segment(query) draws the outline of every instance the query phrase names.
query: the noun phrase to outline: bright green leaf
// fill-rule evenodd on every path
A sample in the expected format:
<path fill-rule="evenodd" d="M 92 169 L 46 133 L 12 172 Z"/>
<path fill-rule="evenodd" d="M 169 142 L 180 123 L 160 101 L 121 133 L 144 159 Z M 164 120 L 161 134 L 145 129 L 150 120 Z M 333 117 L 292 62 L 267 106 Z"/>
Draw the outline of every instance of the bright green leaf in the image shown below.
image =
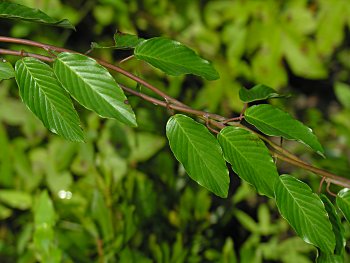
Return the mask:
<path fill-rule="evenodd" d="M 254 186 L 260 194 L 266 195 L 270 197 L 274 196 L 273 188 L 275 180 L 278 179 L 278 173 L 276 167 L 270 154 L 264 143 L 254 134 L 244 129 L 237 127 L 227 127 L 222 130 L 218 136 L 219 142 L 223 150 L 226 161 L 232 165 L 232 169 L 242 178 Z"/>
<path fill-rule="evenodd" d="M 327 214 L 327 212 L 319 196 L 313 193 L 311 189 L 308 185 L 293 177 L 288 175 L 282 175 L 279 180 L 276 180 L 275 187 L 275 197 L 278 208 L 281 214 L 289 223 L 300 237 L 306 242 L 314 245 L 320 248 L 322 252 L 330 254 L 335 250 L 335 236 L 332 230 L 332 226 Z"/>
<path fill-rule="evenodd" d="M 0 61 L 0 81 L 2 80 L 14 78 L 15 74 L 14 70 L 12 66 L 9 62 L 4 61 Z"/>
<path fill-rule="evenodd" d="M 348 222 L 350 222 L 350 189 L 346 188 L 344 188 L 338 193 L 336 199 L 336 203 L 337 205 L 344 215 Z"/>
<path fill-rule="evenodd" d="M 350 109 L 350 86 L 347 84 L 339 82 L 337 82 L 334 87 L 335 93 L 337 98 L 340 102 L 345 108 Z"/>
<path fill-rule="evenodd" d="M 48 191 L 43 191 L 40 195 L 35 205 L 34 210 L 34 221 L 36 226 L 41 225 L 46 225 L 51 227 L 55 225 L 56 220 L 56 216 L 53 205 L 52 201 L 47 192 Z"/>
<path fill-rule="evenodd" d="M 333 259 L 334 260 L 330 262 L 344 262 L 344 254 L 345 250 L 346 240 L 344 236 L 344 228 L 340 219 L 334 206 L 328 198 L 323 194 L 321 194 L 320 197 L 325 206 L 327 212 L 331 223 L 334 234 L 335 234 L 336 244 L 334 252 L 331 255 L 325 256 L 323 252 L 319 251 L 320 253 L 319 258 L 317 262 L 329 262 L 329 261 L 322 261 L 324 257 L 325 258 Z"/>
<path fill-rule="evenodd" d="M 279 98 L 286 97 L 286 95 L 280 94 L 279 94 L 273 89 L 267 86 L 262 84 L 259 84 L 248 90 L 243 87 L 242 87 L 239 92 L 239 96 L 242 101 L 246 103 L 254 101 L 263 100 L 271 98 Z"/>
<path fill-rule="evenodd" d="M 74 109 L 70 98 L 64 89 L 60 85 L 55 76 L 50 66 L 34 58 L 24 58 L 16 62 L 15 70 L 16 78 L 19 88 L 20 95 L 23 101 L 27 106 L 43 123 L 49 130 L 67 139 L 74 141 L 84 141 L 84 136 L 80 126 L 79 118 L 77 113 Z"/>
<path fill-rule="evenodd" d="M 296 140 L 310 147 L 318 153 L 322 155 L 324 151 L 317 138 L 313 133 L 312 130 L 294 118 L 289 114 L 271 105 L 266 104 L 263 104 L 250 107 L 245 111 L 245 120 L 254 126 L 262 132 L 270 136 L 280 136 L 286 139 Z"/>
<path fill-rule="evenodd" d="M 81 104 L 87 108 L 94 111 L 102 117 L 113 118 L 132 126 L 136 126 L 136 119 L 131 107 L 126 101 L 128 101 L 122 90 L 115 81 L 108 71 L 94 60 L 93 59 L 83 55 L 64 52 L 58 55 L 54 63 L 54 71 L 57 77 L 67 91 Z"/>
<path fill-rule="evenodd" d="M 10 207 L 23 210 L 29 209 L 32 205 L 32 200 L 31 195 L 25 192 L 13 190 L 0 190 L 0 202 Z"/>
<path fill-rule="evenodd" d="M 0 18 L 7 18 L 11 19 L 22 20 L 39 23 L 55 26 L 71 29 L 75 30 L 75 28 L 67 19 L 61 20 L 57 20 L 49 16 L 43 12 L 37 9 L 30 8 L 19 4 L 7 2 L 0 2 Z"/>
<path fill-rule="evenodd" d="M 184 115 L 178 114 L 171 117 L 168 122 L 166 128 L 166 132 L 170 145 L 171 149 L 178 161 L 182 164 L 189 175 L 195 181 L 220 197 L 227 197 L 229 185 L 229 177 L 227 168 L 223 157 L 221 148 L 215 137 L 211 134 L 205 126 Z"/>
<path fill-rule="evenodd" d="M 215 80 L 219 78 L 219 74 L 215 69 L 208 61 L 201 58 L 192 50 L 184 45 L 176 41 L 161 37 L 156 37 L 144 41 L 135 48 L 134 52 L 135 58 L 146 61 L 146 62 L 170 75 L 176 76 L 184 74 L 192 74 L 200 76 L 210 80 Z"/>
<path fill-rule="evenodd" d="M 135 35 L 123 33 L 118 31 L 114 36 L 115 44 L 115 48 L 120 49 L 130 49 L 134 48 L 142 42 L 145 40 Z"/>

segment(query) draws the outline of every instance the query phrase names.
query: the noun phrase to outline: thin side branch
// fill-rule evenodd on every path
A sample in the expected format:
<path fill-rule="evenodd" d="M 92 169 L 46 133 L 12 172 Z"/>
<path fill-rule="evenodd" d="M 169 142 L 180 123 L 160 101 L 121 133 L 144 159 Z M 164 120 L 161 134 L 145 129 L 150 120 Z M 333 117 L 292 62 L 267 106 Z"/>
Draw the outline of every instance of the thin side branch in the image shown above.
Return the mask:
<path fill-rule="evenodd" d="M 122 85 L 120 85 L 123 90 L 155 105 L 185 113 L 194 115 L 203 120 L 209 128 L 215 127 L 219 130 L 225 127 L 224 123 L 231 122 L 228 118 L 215 114 L 193 109 L 166 94 L 144 80 L 130 73 L 119 67 L 104 61 L 93 58 L 94 59 L 103 66 L 113 71 L 120 73 L 142 85 L 148 88 L 158 95 L 162 97 L 164 100 L 157 99 L 135 90 Z M 271 146 L 272 155 L 283 161 L 312 172 L 326 179 L 327 182 L 344 187 L 350 188 L 350 180 L 336 175 L 332 173 L 313 166 L 303 161 L 296 156 L 281 147 L 262 135 L 239 123 L 229 123 L 227 124 L 238 126 L 256 134 L 261 139 Z M 44 49 L 49 52 L 64 52 L 79 53 L 74 51 L 62 48 L 44 44 L 34 41 L 0 36 L 0 42 L 14 43 L 33 46 Z M 28 52 L 4 49 L 0 49 L 0 54 L 7 55 L 22 56 L 33 57 L 46 62 L 53 62 L 54 58 L 50 57 Z M 214 133 L 218 132 L 216 129 Z"/>

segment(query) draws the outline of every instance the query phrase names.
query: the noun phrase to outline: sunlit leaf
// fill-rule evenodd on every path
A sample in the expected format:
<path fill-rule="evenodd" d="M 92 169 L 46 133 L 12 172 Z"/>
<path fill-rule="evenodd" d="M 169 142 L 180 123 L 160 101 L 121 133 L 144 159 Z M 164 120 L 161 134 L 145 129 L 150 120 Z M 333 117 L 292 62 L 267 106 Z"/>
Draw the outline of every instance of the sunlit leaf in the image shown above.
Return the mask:
<path fill-rule="evenodd" d="M 232 169 L 243 179 L 247 181 L 255 187 L 259 193 L 272 197 L 275 195 L 273 189 L 275 180 L 278 179 L 278 175 L 276 167 L 270 154 L 264 143 L 254 134 L 244 129 L 237 127 L 227 127 L 222 130 L 218 136 L 219 142 L 223 150 L 226 161 L 232 165 Z"/>
<path fill-rule="evenodd" d="M 347 220 L 349 223 L 350 221 L 350 189 L 346 188 L 344 188 L 338 193 L 336 199 L 336 203 L 339 208 L 340 209 Z"/>
<path fill-rule="evenodd" d="M 29 8 L 29 7 L 14 3 L 6 2 L 0 2 L 0 18 L 5 18 L 35 22 L 55 26 L 71 29 L 76 29 L 67 19 L 61 20 L 54 19 L 38 9 Z"/>
<path fill-rule="evenodd" d="M 8 62 L 0 60 L 0 81 L 2 80 L 14 78 L 15 74 L 14 70 L 11 64 Z"/>
<path fill-rule="evenodd" d="M 337 97 L 337 98 L 340 102 L 345 108 L 350 109 L 350 86 L 347 84 L 339 82 L 337 82 L 334 87 L 335 93 Z"/>
<path fill-rule="evenodd" d="M 217 195 L 221 197 L 226 197 L 228 193 L 229 183 L 229 177 L 227 168 L 223 157 L 221 148 L 215 137 L 209 132 L 205 126 L 184 115 L 178 114 L 171 117 L 168 122 L 166 128 L 166 133 L 169 140 L 170 146 L 171 149 L 177 159 L 184 167 L 189 176 L 198 183 Z"/>
<path fill-rule="evenodd" d="M 308 185 L 289 175 L 282 175 L 279 180 L 276 180 L 275 187 L 275 197 L 278 208 L 281 214 L 289 223 L 300 237 L 306 242 L 317 246 L 322 252 L 330 254 L 335 250 L 335 236 L 332 230 L 332 226 L 327 213 L 326 209 L 319 196 L 313 193 L 311 189 Z"/>
<path fill-rule="evenodd" d="M 253 125 L 262 132 L 270 136 L 280 136 L 286 139 L 296 140 L 310 147 L 318 153 L 322 155 L 324 151 L 317 138 L 314 134 L 311 129 L 292 117 L 291 115 L 271 105 L 266 104 L 262 104 L 249 107 L 245 112 L 245 117 L 246 121 Z"/>
<path fill-rule="evenodd" d="M 286 95 L 280 94 L 278 93 L 273 89 L 267 86 L 262 84 L 259 84 L 250 89 L 245 89 L 247 88 L 242 87 L 239 92 L 239 96 L 242 101 L 247 103 L 250 102 L 254 101 L 263 100 L 271 98 L 280 98 L 288 96 Z"/>
<path fill-rule="evenodd" d="M 122 90 L 108 71 L 94 60 L 84 55 L 64 52 L 58 55 L 54 63 L 54 71 L 57 77 L 67 91 L 81 104 L 87 108 L 94 111 L 102 117 L 113 118 L 131 126 L 136 126 L 136 119 L 131 107 L 127 102 L 127 99 Z"/>
<path fill-rule="evenodd" d="M 135 57 L 146 62 L 170 75 L 176 76 L 184 74 L 192 74 L 200 76 L 210 80 L 215 80 L 219 78 L 219 74 L 215 69 L 208 61 L 201 58 L 192 50 L 184 45 L 176 41 L 161 37 L 156 37 L 144 41 L 135 48 L 134 53 Z"/>
<path fill-rule="evenodd" d="M 78 115 L 74 109 L 70 98 L 64 89 L 60 85 L 55 76 L 50 66 L 34 58 L 25 58 L 17 61 L 15 66 L 16 78 L 19 88 L 20 95 L 23 101 L 27 106 L 43 123 L 49 130 L 67 139 L 74 141 L 84 141 L 84 136 L 81 129 Z"/>
<path fill-rule="evenodd" d="M 8 190 L 2 189 L 4 190 L 0 190 L 0 203 L 6 204 L 8 206 L 14 208 L 23 210 L 31 208 L 32 204 L 32 200 L 31 195 L 25 192 L 21 191 L 12 190 Z"/>

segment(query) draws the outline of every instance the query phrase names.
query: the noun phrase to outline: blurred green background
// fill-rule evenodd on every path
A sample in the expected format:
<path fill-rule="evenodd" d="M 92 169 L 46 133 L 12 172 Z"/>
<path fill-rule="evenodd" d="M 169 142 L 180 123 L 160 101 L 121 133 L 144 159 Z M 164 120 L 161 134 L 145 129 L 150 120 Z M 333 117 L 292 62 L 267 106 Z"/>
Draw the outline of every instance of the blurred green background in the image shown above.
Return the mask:
<path fill-rule="evenodd" d="M 0 82 L 0 262 L 81 262 L 194 263 L 198 262 L 243 263 L 273 262 L 300 263 L 314 262 L 316 250 L 296 236 L 279 214 L 273 201 L 256 194 L 253 188 L 232 174 L 229 199 L 220 199 L 190 180 L 171 153 L 165 137 L 165 124 L 170 113 L 130 95 L 129 100 L 135 110 L 139 127 L 133 130 L 115 121 L 102 119 L 77 105 L 88 141 L 84 144 L 71 143 L 49 133 L 19 99 L 14 80 Z M 281 91 L 293 93 L 292 98 L 272 102 L 290 112 L 313 129 L 324 146 L 327 158 L 323 159 L 307 150 L 304 146 L 285 141 L 287 148 L 313 164 L 350 178 L 350 2 L 346 0 L 233 1 L 177 0 L 94 0 L 89 1 L 25 0 L 14 2 L 37 8 L 57 18 L 67 18 L 77 27 L 77 32 L 34 24 L 1 20 L 0 35 L 31 39 L 84 52 L 88 50 L 92 41 L 107 46 L 113 44 L 113 35 L 117 29 L 126 33 L 133 33 L 145 38 L 159 36 L 165 36 L 182 42 L 213 62 L 221 76 L 220 80 L 209 82 L 193 76 L 169 77 L 134 59 L 120 65 L 140 76 L 171 95 L 196 108 L 231 116 L 238 113 L 243 106 L 238 98 L 239 87 L 263 83 Z M 307 182 L 317 191 L 320 177 L 278 162 L 281 173 L 290 173 Z M 128 56 L 130 51 L 93 50 L 92 55 L 115 63 Z M 116 75 L 117 80 L 132 87 L 137 86 L 123 77 Z M 20 51 L 23 47 L 0 44 Z M 350 235 L 349 226 L 345 225 L 347 239 Z M 5 57 L 11 62 L 18 58 Z"/>

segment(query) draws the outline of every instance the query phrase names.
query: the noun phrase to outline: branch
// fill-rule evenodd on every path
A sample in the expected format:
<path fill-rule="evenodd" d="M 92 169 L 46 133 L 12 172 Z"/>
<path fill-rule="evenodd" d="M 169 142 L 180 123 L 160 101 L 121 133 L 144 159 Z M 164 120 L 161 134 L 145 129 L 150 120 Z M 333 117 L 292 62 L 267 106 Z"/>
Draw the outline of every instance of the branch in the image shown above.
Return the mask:
<path fill-rule="evenodd" d="M 220 115 L 193 109 L 168 95 L 147 82 L 146 81 L 119 67 L 111 64 L 105 61 L 93 58 L 101 65 L 113 71 L 120 73 L 129 78 L 146 87 L 158 95 L 162 97 L 165 101 L 160 100 L 134 90 L 123 85 L 119 84 L 123 90 L 155 105 L 185 113 L 194 115 L 206 122 L 208 127 L 213 126 L 220 130 L 225 127 L 225 123 L 246 129 L 256 134 L 261 139 L 267 143 L 272 149 L 272 155 L 283 161 L 312 172 L 326 178 L 327 182 L 329 182 L 344 187 L 350 188 L 350 180 L 346 178 L 338 176 L 332 173 L 313 166 L 303 161 L 296 156 L 273 142 L 264 136 L 239 123 L 233 123 L 227 118 Z M 48 51 L 77 53 L 81 54 L 82 53 L 67 49 L 53 46 L 33 41 L 0 36 L 0 42 L 15 43 L 37 47 Z M 53 62 L 54 58 L 33 53 L 4 49 L 0 49 L 0 54 L 8 55 L 33 57 L 46 62 Z"/>

